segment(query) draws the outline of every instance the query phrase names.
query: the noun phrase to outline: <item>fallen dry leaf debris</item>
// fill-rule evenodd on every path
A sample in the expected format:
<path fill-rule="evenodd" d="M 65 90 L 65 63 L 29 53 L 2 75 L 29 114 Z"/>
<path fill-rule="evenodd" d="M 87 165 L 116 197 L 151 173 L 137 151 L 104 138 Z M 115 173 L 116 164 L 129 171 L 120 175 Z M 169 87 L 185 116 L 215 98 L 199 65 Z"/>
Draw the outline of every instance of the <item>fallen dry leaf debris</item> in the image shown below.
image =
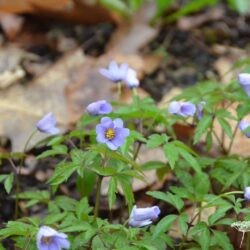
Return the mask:
<path fill-rule="evenodd" d="M 34 79 L 21 85 L 20 83 L 14 85 L 0 92 L 0 134 L 6 135 L 11 139 L 13 151 L 21 151 L 26 140 L 33 129 L 37 120 L 49 111 L 53 111 L 57 117 L 60 125 L 64 131 L 68 129 L 69 124 L 75 123 L 85 110 L 85 107 L 91 102 L 100 99 L 106 99 L 111 100 L 117 98 L 112 91 L 113 85 L 99 74 L 99 67 L 106 67 L 110 60 L 117 60 L 123 62 L 127 62 L 138 71 L 140 77 L 144 74 L 143 69 L 147 67 L 147 71 L 154 70 L 161 61 L 161 57 L 149 55 L 145 57 L 139 54 L 139 49 L 145 45 L 149 40 L 153 39 L 158 32 L 149 27 L 148 23 L 152 14 L 152 5 L 148 5 L 140 13 L 141 21 L 136 19 L 130 23 L 128 31 L 118 27 L 114 35 L 111 44 L 105 54 L 98 58 L 94 58 L 83 55 L 81 48 L 79 48 L 67 53 L 45 72 Z M 127 41 L 136 41 L 137 36 L 136 32 L 129 32 L 135 29 L 144 35 L 144 30 L 151 30 L 151 32 L 145 32 L 146 36 L 141 35 L 139 41 L 131 44 L 127 54 Z M 130 97 L 127 92 L 122 99 L 129 101 Z M 145 95 L 143 91 L 139 91 Z M 37 140 L 41 139 L 37 136 Z"/>

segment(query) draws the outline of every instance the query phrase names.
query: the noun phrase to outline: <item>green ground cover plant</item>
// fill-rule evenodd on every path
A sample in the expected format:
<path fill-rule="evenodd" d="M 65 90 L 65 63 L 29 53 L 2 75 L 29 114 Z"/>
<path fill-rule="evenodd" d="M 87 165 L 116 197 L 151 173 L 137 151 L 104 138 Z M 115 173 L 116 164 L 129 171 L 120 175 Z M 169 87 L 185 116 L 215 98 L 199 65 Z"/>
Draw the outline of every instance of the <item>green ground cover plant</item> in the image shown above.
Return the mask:
<path fill-rule="evenodd" d="M 15 220 L 9 221 L 0 231 L 0 240 L 11 240 L 17 249 L 41 250 L 80 249 L 195 249 L 234 249 L 228 231 L 232 227 L 242 232 L 242 243 L 250 250 L 250 238 L 243 235 L 250 230 L 250 211 L 247 207 L 250 199 L 250 157 L 231 153 L 237 130 L 241 130 L 242 136 L 250 137 L 250 121 L 245 118 L 250 112 L 250 74 L 246 73 L 239 74 L 238 78 L 227 84 L 221 84 L 217 82 L 202 82 L 185 90 L 168 104 L 168 108 L 159 108 L 151 98 L 141 98 L 136 94 L 139 83 L 136 72 L 125 63 L 120 65 L 113 61 L 106 69 L 100 69 L 100 73 L 116 85 L 120 97 L 122 84 L 131 89 L 133 96 L 132 104 L 125 104 L 118 101 L 106 100 L 95 100 L 89 104 L 74 130 L 67 134 L 60 136 L 54 113 L 49 113 L 37 122 L 35 131 L 27 141 L 23 153 L 1 153 L 1 162 L 10 161 L 14 172 L 0 176 L 0 181 L 4 184 L 5 190 L 15 201 L 16 209 Z M 40 190 L 20 190 L 20 168 L 24 163 L 26 147 L 38 131 L 51 135 L 45 142 L 49 149 L 41 153 L 36 159 L 60 157 L 61 161 L 56 165 L 53 173 L 47 182 L 49 188 Z M 132 186 L 134 178 L 146 182 L 145 172 L 154 169 L 162 180 L 167 174 L 177 181 L 170 184 L 166 191 L 148 191 L 147 195 L 154 198 L 156 203 L 146 207 L 138 207 Z M 114 206 L 118 192 L 122 192 L 126 203 L 118 222 L 108 218 L 104 218 L 99 215 L 100 205 L 101 185 L 105 177 L 109 177 L 107 197 L 110 212 Z M 152 149 L 159 148 L 166 157 L 139 164 L 137 159 L 142 146 Z M 74 176 L 80 199 L 58 194 L 58 187 Z M 180 140 L 173 127 L 176 123 L 193 126 L 194 132 L 187 142 Z M 24 201 L 27 208 L 39 205 L 43 207 L 43 213 L 21 217 L 18 206 L 20 200 Z M 182 235 L 174 238 L 174 232 L 170 233 L 173 223 L 177 223 Z M 161 211 L 160 201 L 173 209 L 173 213 L 167 214 Z M 204 221 L 203 216 L 208 208 L 213 208 L 213 212 Z M 95 197 L 94 206 L 90 205 L 90 195 Z M 215 123 L 221 127 L 222 135 L 218 134 Z M 193 209 L 192 216 L 187 211 L 187 205 Z M 225 137 L 230 138 L 230 144 L 226 143 Z M 6 249 L 3 242 L 0 249 Z"/>

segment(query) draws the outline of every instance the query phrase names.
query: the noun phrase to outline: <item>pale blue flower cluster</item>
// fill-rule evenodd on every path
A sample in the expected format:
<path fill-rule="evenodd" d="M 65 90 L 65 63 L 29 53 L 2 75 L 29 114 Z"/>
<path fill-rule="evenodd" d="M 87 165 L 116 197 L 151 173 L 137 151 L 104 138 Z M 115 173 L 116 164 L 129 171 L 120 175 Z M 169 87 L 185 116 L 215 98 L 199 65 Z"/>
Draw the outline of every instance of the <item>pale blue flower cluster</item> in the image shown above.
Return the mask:
<path fill-rule="evenodd" d="M 160 210 L 158 206 L 149 207 L 145 208 L 137 208 L 137 206 L 135 205 L 132 210 L 130 215 L 128 224 L 132 227 L 141 227 L 149 225 L 153 223 L 153 221 L 157 219 L 160 213 Z"/>
<path fill-rule="evenodd" d="M 59 232 L 50 227 L 46 226 L 41 226 L 37 234 L 37 242 L 36 240 L 38 250 L 56 250 L 69 249 L 70 247 L 70 243 L 68 239 L 66 234 L 62 233 Z"/>
<path fill-rule="evenodd" d="M 129 67 L 129 65 L 125 63 L 118 65 L 118 63 L 114 61 L 111 61 L 107 69 L 105 68 L 101 68 L 99 71 L 100 73 L 111 81 L 115 83 L 119 83 L 123 82 L 130 88 L 135 88 L 139 86 L 139 80 L 138 80 L 136 71 Z"/>

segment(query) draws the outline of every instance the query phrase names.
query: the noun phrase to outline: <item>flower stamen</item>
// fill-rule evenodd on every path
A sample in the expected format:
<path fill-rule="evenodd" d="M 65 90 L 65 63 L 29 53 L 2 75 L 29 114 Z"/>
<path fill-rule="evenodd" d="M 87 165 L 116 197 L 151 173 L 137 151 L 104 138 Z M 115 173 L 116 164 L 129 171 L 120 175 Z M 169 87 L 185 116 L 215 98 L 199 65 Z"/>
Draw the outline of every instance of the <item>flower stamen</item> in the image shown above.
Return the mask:
<path fill-rule="evenodd" d="M 112 128 L 108 128 L 105 132 L 105 136 L 108 140 L 112 140 L 115 136 L 115 130 Z"/>
<path fill-rule="evenodd" d="M 42 243 L 48 245 L 51 243 L 52 239 L 52 237 L 47 237 L 43 236 L 41 239 Z"/>

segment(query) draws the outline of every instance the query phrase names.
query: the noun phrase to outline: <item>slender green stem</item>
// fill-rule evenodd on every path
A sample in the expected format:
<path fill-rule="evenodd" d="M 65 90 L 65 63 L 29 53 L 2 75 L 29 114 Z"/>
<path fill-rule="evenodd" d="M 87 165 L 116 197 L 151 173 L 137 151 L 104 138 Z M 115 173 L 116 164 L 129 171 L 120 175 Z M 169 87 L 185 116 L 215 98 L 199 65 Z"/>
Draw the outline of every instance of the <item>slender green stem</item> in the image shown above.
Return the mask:
<path fill-rule="evenodd" d="M 143 142 L 138 141 L 138 143 L 133 157 L 134 162 L 137 158 L 140 151 L 140 150 L 142 143 Z"/>
<path fill-rule="evenodd" d="M 117 90 L 118 102 L 120 100 L 122 91 L 122 86 L 121 82 L 118 82 L 117 85 Z"/>
<path fill-rule="evenodd" d="M 101 193 L 101 183 L 102 185 L 103 176 L 99 175 L 98 176 L 97 183 L 97 187 L 96 198 L 95 203 L 94 214 L 94 218 L 97 218 L 99 214 L 100 199 Z"/>
<path fill-rule="evenodd" d="M 38 130 L 34 130 L 28 138 L 25 144 L 23 151 L 23 156 L 19 166 L 18 165 L 16 176 L 16 187 L 15 206 L 15 219 L 19 218 L 18 217 L 18 206 L 19 198 L 19 194 L 21 191 L 20 183 L 20 179 L 21 169 L 24 164 L 25 157 L 25 153 L 32 138 L 35 134 L 37 131 Z"/>
<path fill-rule="evenodd" d="M 232 191 L 224 193 L 223 193 L 219 195 L 214 199 L 206 203 L 206 205 L 202 206 L 199 207 L 199 211 L 195 214 L 194 215 L 188 224 L 188 228 L 183 240 L 181 243 L 180 249 L 182 249 L 185 241 L 188 239 L 189 230 L 191 229 L 192 225 L 196 218 L 201 216 L 202 210 L 208 207 L 208 205 L 217 200 L 218 198 L 226 196 L 233 194 L 242 194 L 245 192 L 241 191 Z M 250 250 L 249 248 L 248 250 Z"/>
<path fill-rule="evenodd" d="M 223 144 L 219 138 L 219 137 L 213 129 L 212 132 L 216 139 L 218 143 L 221 148 L 222 153 L 226 154 L 227 150 L 226 152 L 226 149 L 225 149 Z"/>
<path fill-rule="evenodd" d="M 235 127 L 233 133 L 233 135 L 228 148 L 227 153 L 228 155 L 231 151 L 232 147 L 237 131 L 239 122 L 238 122 Z"/>
<path fill-rule="evenodd" d="M 96 193 L 96 197 L 94 211 L 94 218 L 97 218 L 99 214 L 100 201 L 101 193 L 101 186 L 103 178 L 103 176 L 99 175 L 98 174 L 97 184 Z M 106 154 L 104 154 L 102 162 L 103 162 L 103 167 L 104 169 L 108 161 L 108 158 Z"/>

